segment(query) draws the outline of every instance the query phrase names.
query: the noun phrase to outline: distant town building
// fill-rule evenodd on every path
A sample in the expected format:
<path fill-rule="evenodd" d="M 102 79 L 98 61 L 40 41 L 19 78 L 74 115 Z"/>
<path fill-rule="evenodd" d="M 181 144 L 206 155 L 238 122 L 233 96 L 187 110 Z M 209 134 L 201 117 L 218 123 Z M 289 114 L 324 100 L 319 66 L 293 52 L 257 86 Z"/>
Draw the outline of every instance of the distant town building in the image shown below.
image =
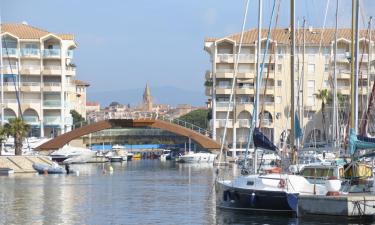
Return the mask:
<path fill-rule="evenodd" d="M 85 115 L 86 91 L 88 84 L 76 80 L 76 66 L 73 62 L 73 56 L 74 50 L 77 46 L 73 35 L 69 34 L 62 34 L 54 33 L 22 23 L 23 24 L 1 24 L 1 30 L 3 65 L 2 72 L 4 75 L 4 111 L 4 116 L 6 120 L 17 117 L 23 116 L 24 120 L 31 125 L 31 136 L 50 136 L 60 134 L 70 130 L 72 125 L 72 118 L 69 110 L 75 109 Z M 16 95 L 17 91 L 19 94 L 19 98 L 21 105 L 21 110 L 19 109 Z"/>
<path fill-rule="evenodd" d="M 86 115 L 87 115 L 92 112 L 99 112 L 100 110 L 100 103 L 98 102 L 86 102 Z"/>

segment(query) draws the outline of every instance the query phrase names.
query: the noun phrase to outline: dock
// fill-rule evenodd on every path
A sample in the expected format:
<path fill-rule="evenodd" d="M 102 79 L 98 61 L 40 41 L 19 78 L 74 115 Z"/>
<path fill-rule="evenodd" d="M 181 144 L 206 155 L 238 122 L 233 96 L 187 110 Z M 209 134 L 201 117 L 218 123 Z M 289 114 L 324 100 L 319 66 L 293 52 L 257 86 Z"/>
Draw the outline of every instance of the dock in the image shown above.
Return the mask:
<path fill-rule="evenodd" d="M 307 196 L 301 195 L 298 199 L 297 217 L 314 216 L 320 215 L 325 216 L 333 216 L 354 218 L 371 217 L 375 216 L 375 195 L 371 195 L 370 193 L 360 194 L 353 194 L 337 196 Z"/>
<path fill-rule="evenodd" d="M 41 163 L 51 165 L 52 161 L 49 157 L 45 156 L 0 156 L 0 168 L 6 168 L 14 170 L 14 173 L 36 173 L 36 170 L 31 166 L 35 163 Z"/>

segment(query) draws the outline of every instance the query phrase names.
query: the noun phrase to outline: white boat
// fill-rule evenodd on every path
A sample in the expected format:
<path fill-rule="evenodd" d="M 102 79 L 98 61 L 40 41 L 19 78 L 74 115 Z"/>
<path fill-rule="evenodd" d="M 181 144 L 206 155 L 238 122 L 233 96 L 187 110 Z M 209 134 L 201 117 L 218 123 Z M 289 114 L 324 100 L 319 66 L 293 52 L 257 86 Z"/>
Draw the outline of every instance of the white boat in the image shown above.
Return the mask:
<path fill-rule="evenodd" d="M 172 158 L 172 154 L 171 150 L 164 149 L 162 155 L 160 156 L 160 160 L 162 161 L 171 160 Z"/>
<path fill-rule="evenodd" d="M 65 160 L 69 158 L 75 157 L 92 153 L 93 151 L 89 149 L 85 148 L 69 146 L 70 145 L 65 145 L 64 147 L 50 154 L 50 157 L 51 155 L 53 161 L 59 162 L 63 162 Z"/>
<path fill-rule="evenodd" d="M 310 183 L 304 177 L 296 175 L 280 174 L 253 174 L 255 175 L 240 176 L 232 180 L 218 180 L 216 183 L 216 201 L 218 207 L 228 209 L 266 211 L 274 211 L 292 213 L 296 210 L 297 204 L 297 199 L 298 195 L 326 195 L 328 191 L 326 186 L 317 184 L 315 185 Z"/>
<path fill-rule="evenodd" d="M 124 146 L 119 145 L 115 145 L 112 147 L 112 151 L 108 152 L 106 156 L 110 161 L 111 162 L 118 162 L 127 161 L 128 159 L 128 152 L 126 151 Z"/>
<path fill-rule="evenodd" d="M 187 154 L 180 156 L 179 157 L 177 161 L 179 162 L 186 163 L 213 163 L 216 157 L 216 154 L 201 152 L 196 153 L 192 152 L 187 153 Z"/>
<path fill-rule="evenodd" d="M 96 152 L 92 151 L 88 152 L 83 152 L 82 154 L 74 156 L 68 158 L 63 161 L 64 164 L 73 164 L 86 163 L 92 161 L 95 157 L 96 159 Z"/>

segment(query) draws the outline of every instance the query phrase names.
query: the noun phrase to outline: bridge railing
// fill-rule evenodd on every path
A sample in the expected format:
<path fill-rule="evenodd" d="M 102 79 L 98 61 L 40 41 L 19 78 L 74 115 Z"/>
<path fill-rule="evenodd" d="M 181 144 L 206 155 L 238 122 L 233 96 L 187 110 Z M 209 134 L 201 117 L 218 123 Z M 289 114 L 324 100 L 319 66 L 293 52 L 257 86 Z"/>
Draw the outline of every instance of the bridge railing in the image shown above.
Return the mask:
<path fill-rule="evenodd" d="M 107 115 L 105 115 L 99 119 L 95 119 L 94 122 L 97 122 L 101 120 L 118 119 L 133 119 L 154 120 L 160 120 L 181 126 L 199 133 L 206 136 L 211 137 L 212 137 L 212 133 L 211 132 L 192 123 L 167 115 L 159 115 L 158 113 L 154 112 L 133 112 L 131 113 L 127 112 L 124 112 L 120 113 L 111 113 Z M 88 123 L 77 123 L 79 124 L 74 124 L 72 128 L 73 129 L 80 127 L 87 124 Z"/>

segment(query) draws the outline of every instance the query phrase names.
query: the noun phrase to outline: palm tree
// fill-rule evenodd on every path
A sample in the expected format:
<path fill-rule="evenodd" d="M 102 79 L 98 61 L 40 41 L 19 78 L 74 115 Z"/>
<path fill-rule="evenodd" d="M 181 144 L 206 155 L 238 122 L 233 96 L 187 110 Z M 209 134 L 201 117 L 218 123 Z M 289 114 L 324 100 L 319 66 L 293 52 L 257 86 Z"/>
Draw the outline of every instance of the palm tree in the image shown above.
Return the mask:
<path fill-rule="evenodd" d="M 22 155 L 22 150 L 23 140 L 24 138 L 27 134 L 29 130 L 30 126 L 24 122 L 21 118 L 14 118 L 16 119 L 11 119 L 10 118 L 9 123 L 5 124 L 4 129 L 5 127 L 5 132 L 8 136 L 12 136 L 14 138 L 15 154 L 16 155 Z"/>
<path fill-rule="evenodd" d="M 2 126 L 0 126 L 0 155 L 2 154 L 2 150 L 3 144 L 2 144 L 5 139 L 6 141 L 7 136 L 5 128 Z"/>
<path fill-rule="evenodd" d="M 318 90 L 318 94 L 316 94 L 317 99 L 321 100 L 321 106 L 322 118 L 323 132 L 323 136 L 324 140 L 327 140 L 326 134 L 326 130 L 325 113 L 325 106 L 329 96 L 328 89 Z"/>

